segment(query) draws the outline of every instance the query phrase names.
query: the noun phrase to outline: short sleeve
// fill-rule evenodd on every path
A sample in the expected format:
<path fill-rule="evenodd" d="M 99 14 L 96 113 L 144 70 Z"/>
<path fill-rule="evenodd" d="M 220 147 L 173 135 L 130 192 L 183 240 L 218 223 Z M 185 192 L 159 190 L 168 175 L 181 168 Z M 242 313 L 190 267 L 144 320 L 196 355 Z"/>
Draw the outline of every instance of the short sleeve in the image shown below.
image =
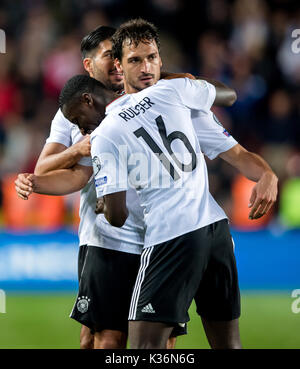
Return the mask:
<path fill-rule="evenodd" d="M 209 114 L 204 115 L 194 110 L 191 115 L 193 124 L 202 152 L 211 160 L 215 158 L 220 154 L 230 149 L 238 143 L 222 125 L 214 113 L 210 111 Z"/>
<path fill-rule="evenodd" d="M 85 156 L 87 157 L 83 157 L 79 160 L 78 164 L 84 166 L 92 166 L 92 160 L 91 156 Z"/>
<path fill-rule="evenodd" d="M 116 192 L 126 191 L 128 187 L 127 160 L 127 151 L 126 146 L 117 146 L 108 138 L 106 138 L 99 134 L 93 133 L 91 137 L 91 151 L 92 161 L 97 198 Z"/>
<path fill-rule="evenodd" d="M 177 94 L 183 105 L 191 109 L 199 110 L 205 113 L 208 113 L 212 106 L 216 96 L 216 91 L 215 87 L 211 84 L 203 80 L 194 80 L 187 78 L 180 78 L 167 81 L 175 89 Z"/>
<path fill-rule="evenodd" d="M 46 143 L 58 143 L 62 144 L 67 147 L 71 146 L 72 142 L 71 134 L 72 126 L 71 122 L 68 121 L 64 116 L 60 109 L 59 109 L 52 121 L 51 126 L 50 134 L 46 141 Z"/>

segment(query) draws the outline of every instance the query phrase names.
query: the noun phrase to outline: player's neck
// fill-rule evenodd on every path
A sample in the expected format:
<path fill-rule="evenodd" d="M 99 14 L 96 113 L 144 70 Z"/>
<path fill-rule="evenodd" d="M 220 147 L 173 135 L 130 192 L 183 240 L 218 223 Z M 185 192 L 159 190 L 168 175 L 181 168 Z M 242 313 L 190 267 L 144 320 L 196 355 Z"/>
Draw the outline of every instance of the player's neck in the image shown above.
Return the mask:
<path fill-rule="evenodd" d="M 139 91 L 124 80 L 124 90 L 126 94 L 131 94 L 139 92 Z"/>

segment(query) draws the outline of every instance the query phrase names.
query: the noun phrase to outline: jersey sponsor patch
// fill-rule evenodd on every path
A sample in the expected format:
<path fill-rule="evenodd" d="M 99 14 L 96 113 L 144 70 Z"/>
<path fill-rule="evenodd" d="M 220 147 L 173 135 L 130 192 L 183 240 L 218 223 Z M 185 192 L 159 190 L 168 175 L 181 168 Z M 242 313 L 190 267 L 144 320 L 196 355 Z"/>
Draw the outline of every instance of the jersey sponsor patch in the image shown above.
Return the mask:
<path fill-rule="evenodd" d="M 97 179 L 95 179 L 95 186 L 98 187 L 103 185 L 107 183 L 107 176 L 102 177 Z"/>

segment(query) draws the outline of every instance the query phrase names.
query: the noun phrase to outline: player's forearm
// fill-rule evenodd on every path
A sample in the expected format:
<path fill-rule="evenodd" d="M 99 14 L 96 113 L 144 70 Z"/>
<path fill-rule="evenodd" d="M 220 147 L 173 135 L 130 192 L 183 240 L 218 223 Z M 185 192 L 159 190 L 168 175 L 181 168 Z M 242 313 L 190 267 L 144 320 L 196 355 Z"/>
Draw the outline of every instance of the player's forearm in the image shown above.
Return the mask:
<path fill-rule="evenodd" d="M 122 191 L 120 192 L 114 193 L 107 195 L 104 196 L 104 215 L 107 220 L 112 226 L 117 227 L 122 227 L 126 221 L 126 220 L 128 216 L 128 210 L 126 204 L 126 191 Z"/>
<path fill-rule="evenodd" d="M 216 90 L 216 97 L 213 105 L 220 106 L 228 107 L 233 105 L 237 99 L 237 95 L 235 91 L 221 82 L 211 79 L 203 77 L 196 77 L 197 79 L 201 79 L 206 81 L 210 83 L 215 86 Z"/>
<path fill-rule="evenodd" d="M 264 176 L 268 177 L 277 181 L 277 177 L 268 164 L 262 157 L 254 153 L 248 151 L 240 145 L 236 145 L 235 147 L 231 149 L 226 152 L 218 155 L 223 159 L 240 171 L 245 177 L 252 181 L 257 182 Z"/>
<path fill-rule="evenodd" d="M 106 219 L 112 226 L 117 227 L 119 228 L 123 226 L 128 216 L 128 211 L 123 213 L 121 217 L 120 218 L 119 214 L 112 213 L 108 210 L 106 206 L 104 206 L 104 215 Z"/>
<path fill-rule="evenodd" d="M 276 176 L 270 167 L 265 161 L 265 160 L 258 155 L 250 152 L 246 152 L 248 153 L 243 154 L 240 162 L 238 162 L 238 168 L 243 175 L 249 179 L 253 181 L 258 182 L 264 175 L 267 176 L 273 177 L 275 178 Z"/>
<path fill-rule="evenodd" d="M 73 167 L 82 157 L 82 155 L 76 144 L 68 148 L 62 152 L 40 157 L 35 167 L 34 174 L 39 175 L 44 175 L 50 172 L 60 169 L 67 169 Z"/>
<path fill-rule="evenodd" d="M 89 177 L 87 176 L 82 176 L 78 170 L 74 169 L 60 169 L 52 172 L 45 175 L 37 176 L 35 174 L 33 181 L 33 192 L 41 194 L 50 195 L 57 195 L 55 196 L 66 195 L 80 190 L 87 184 Z"/>

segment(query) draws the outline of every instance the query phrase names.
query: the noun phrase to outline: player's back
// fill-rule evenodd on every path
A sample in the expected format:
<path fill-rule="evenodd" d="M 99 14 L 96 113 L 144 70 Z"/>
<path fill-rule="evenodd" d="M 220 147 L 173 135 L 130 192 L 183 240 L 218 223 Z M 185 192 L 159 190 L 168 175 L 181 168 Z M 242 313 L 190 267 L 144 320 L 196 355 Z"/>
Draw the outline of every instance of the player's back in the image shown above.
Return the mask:
<path fill-rule="evenodd" d="M 109 115 L 95 132 L 96 136 L 101 132 L 102 139 L 101 143 L 104 147 L 107 138 L 108 149 L 113 142 L 116 157 L 119 163 L 117 183 L 125 188 L 127 179 L 130 186 L 136 188 L 140 198 L 141 205 L 145 207 L 144 216 L 146 226 L 145 247 L 160 243 L 196 229 L 226 217 L 223 211 L 214 201 L 209 193 L 207 169 L 191 119 L 191 109 L 202 110 L 203 114 L 207 114 L 215 98 L 215 91 L 212 85 L 202 82 L 185 79 L 179 79 L 170 81 L 160 81 L 155 85 L 138 93 L 124 96 L 121 103 L 115 102 L 114 107 Z M 109 189 L 109 182 L 105 193 L 116 192 Z"/>

